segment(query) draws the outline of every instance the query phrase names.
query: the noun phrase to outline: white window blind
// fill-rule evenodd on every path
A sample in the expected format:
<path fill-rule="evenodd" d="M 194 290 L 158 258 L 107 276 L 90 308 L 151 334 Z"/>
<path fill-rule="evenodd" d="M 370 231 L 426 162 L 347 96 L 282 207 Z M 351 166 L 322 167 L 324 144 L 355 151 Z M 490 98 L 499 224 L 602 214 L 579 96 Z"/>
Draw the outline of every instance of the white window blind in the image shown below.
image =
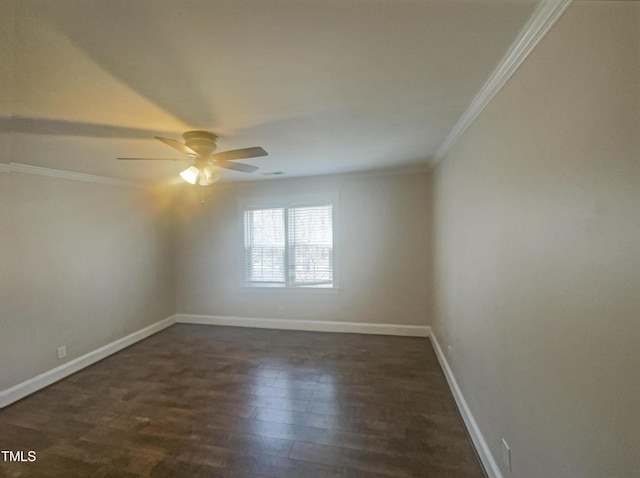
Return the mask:
<path fill-rule="evenodd" d="M 333 253 L 332 205 L 321 205 L 323 206 L 300 207 L 290 208 L 288 212 L 289 278 L 292 285 L 331 284 L 333 279 Z"/>
<path fill-rule="evenodd" d="M 284 212 L 283 208 L 266 209 L 248 210 L 244 212 L 245 234 L 245 278 L 247 282 L 285 284 L 285 243 Z"/>
<path fill-rule="evenodd" d="M 253 286 L 332 287 L 334 280 L 333 255 L 333 204 L 305 205 L 293 204 L 285 207 L 269 208 L 250 207 L 243 210 L 244 228 L 245 284 Z"/>

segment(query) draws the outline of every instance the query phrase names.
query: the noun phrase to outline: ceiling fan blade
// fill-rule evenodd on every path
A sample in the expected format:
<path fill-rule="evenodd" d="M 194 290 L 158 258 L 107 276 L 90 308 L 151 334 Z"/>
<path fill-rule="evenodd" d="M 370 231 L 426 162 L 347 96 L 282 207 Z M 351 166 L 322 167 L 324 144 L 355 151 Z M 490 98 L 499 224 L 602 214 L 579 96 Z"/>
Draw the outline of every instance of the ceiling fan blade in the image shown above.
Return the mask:
<path fill-rule="evenodd" d="M 258 169 L 258 167 L 241 163 L 234 163 L 223 160 L 216 160 L 212 162 L 214 166 L 215 166 L 237 171 L 250 173 Z M 216 154 L 212 156 L 217 156 Z"/>
<path fill-rule="evenodd" d="M 162 160 L 177 161 L 182 161 L 189 160 L 189 158 L 145 158 L 125 157 L 119 157 L 115 159 L 122 160 L 151 160 L 158 161 Z"/>
<path fill-rule="evenodd" d="M 269 154 L 261 147 L 252 147 L 246 148 L 233 150 L 212 154 L 211 158 L 216 161 L 222 160 L 223 161 L 244 159 L 256 157 L 265 156 Z"/>
<path fill-rule="evenodd" d="M 155 138 L 166 144 L 171 147 L 185 154 L 193 156 L 200 157 L 198 153 L 189 147 L 185 145 L 185 144 L 173 139 L 160 137 L 156 136 Z"/>

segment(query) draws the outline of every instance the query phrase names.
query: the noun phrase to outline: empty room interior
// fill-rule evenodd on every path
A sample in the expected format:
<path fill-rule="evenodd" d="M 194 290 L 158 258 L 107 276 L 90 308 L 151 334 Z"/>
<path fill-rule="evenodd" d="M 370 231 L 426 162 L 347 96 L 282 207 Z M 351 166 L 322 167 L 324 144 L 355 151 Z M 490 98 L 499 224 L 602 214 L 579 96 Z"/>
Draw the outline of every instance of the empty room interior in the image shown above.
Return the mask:
<path fill-rule="evenodd" d="M 640 2 L 573 0 L 58 0 L 0 0 L 0 477 L 501 478 L 633 478 L 640 473 Z"/>

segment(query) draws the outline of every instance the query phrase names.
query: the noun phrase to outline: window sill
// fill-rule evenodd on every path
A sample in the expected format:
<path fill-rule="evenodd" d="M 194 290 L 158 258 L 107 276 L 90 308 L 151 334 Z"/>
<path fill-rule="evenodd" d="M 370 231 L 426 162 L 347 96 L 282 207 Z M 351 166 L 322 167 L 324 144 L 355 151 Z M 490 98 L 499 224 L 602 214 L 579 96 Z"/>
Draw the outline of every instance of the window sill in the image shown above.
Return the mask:
<path fill-rule="evenodd" d="M 249 285 L 243 284 L 239 287 L 244 291 L 259 293 L 269 293 L 300 294 L 340 294 L 340 287 L 321 287 L 317 286 L 303 287 L 274 286 L 256 285 Z"/>

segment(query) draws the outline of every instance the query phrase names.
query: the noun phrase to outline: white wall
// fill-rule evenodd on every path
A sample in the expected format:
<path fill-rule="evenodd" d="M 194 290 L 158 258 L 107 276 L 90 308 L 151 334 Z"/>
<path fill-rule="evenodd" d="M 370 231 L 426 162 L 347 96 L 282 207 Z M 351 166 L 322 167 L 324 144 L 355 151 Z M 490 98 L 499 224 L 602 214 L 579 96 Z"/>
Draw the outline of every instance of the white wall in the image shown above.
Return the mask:
<path fill-rule="evenodd" d="M 437 167 L 433 175 L 435 302 L 434 331 L 444 350 L 451 344 L 450 362 L 464 396 L 505 476 L 528 478 L 571 478 L 636 477 L 640 475 L 640 132 L 640 2 L 575 2 Z M 513 472 L 509 474 L 501 460 L 500 437 L 505 437 L 512 449 Z"/>
<path fill-rule="evenodd" d="M 164 212 L 154 211 L 143 190 L 131 187 L 117 186 L 11 172 L 0 174 L 0 362 L 0 392 L 176 313 L 173 262 L 173 244 L 170 225 Z M 57 346 L 67 345 L 68 356 L 61 360 L 57 359 Z"/>
<path fill-rule="evenodd" d="M 427 325 L 429 264 L 427 201 L 427 174 L 410 174 L 319 177 L 216 185 L 207 189 L 206 205 L 200 206 L 197 191 L 182 209 L 186 213 L 177 226 L 179 233 L 177 248 L 177 311 L 181 313 L 241 317 L 274 318 L 413 325 Z M 337 192 L 339 199 L 338 218 L 335 230 L 336 266 L 340 288 L 336 292 L 324 290 L 259 290 L 241 287 L 243 238 L 238 207 L 239 198 L 291 195 L 322 192 Z"/>

